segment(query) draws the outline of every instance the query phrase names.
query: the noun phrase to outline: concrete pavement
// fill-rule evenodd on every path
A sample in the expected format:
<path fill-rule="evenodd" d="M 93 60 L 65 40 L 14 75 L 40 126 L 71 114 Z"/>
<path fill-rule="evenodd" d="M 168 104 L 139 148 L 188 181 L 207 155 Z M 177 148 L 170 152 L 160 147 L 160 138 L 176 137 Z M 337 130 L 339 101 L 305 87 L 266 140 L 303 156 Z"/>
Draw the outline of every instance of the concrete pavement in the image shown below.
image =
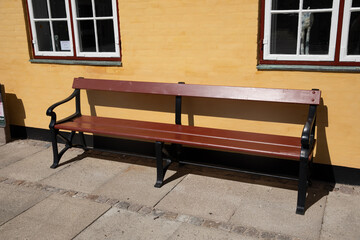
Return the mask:
<path fill-rule="evenodd" d="M 78 149 L 71 149 L 63 157 L 60 166 L 56 169 L 49 169 L 52 161 L 51 145 L 46 142 L 30 140 L 19 140 L 0 146 L 0 239 L 243 239 L 247 240 L 260 239 L 292 240 L 305 239 L 333 240 L 360 239 L 360 187 L 341 185 L 331 186 L 327 183 L 315 182 L 309 191 L 307 212 L 302 216 L 295 214 L 297 191 L 297 182 L 197 167 L 173 165 L 167 173 L 166 178 L 170 180 L 160 189 L 154 187 L 156 172 L 155 163 L 153 159 L 94 151 L 84 152 Z"/>

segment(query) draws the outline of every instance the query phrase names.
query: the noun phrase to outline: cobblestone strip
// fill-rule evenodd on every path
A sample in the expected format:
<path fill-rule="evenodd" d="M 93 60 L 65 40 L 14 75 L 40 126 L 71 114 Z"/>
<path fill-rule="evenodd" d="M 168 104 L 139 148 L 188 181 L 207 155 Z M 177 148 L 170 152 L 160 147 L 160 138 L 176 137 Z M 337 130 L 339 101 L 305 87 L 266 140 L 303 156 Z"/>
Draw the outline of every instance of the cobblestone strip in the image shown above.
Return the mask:
<path fill-rule="evenodd" d="M 104 196 L 94 195 L 55 187 L 39 183 L 0 177 L 0 183 L 3 183 L 11 185 L 28 187 L 29 188 L 41 190 L 74 198 L 85 199 L 92 201 L 111 205 L 111 206 L 137 213 L 146 216 L 150 216 L 155 220 L 159 218 L 165 219 L 171 221 L 177 221 L 208 228 L 211 228 L 234 233 L 244 236 L 256 237 L 260 239 L 273 240 L 298 240 L 298 238 L 273 232 L 264 231 L 251 227 L 249 227 L 232 224 L 225 222 L 219 222 L 194 216 L 186 215 L 159 209 L 115 199 L 108 198 Z"/>

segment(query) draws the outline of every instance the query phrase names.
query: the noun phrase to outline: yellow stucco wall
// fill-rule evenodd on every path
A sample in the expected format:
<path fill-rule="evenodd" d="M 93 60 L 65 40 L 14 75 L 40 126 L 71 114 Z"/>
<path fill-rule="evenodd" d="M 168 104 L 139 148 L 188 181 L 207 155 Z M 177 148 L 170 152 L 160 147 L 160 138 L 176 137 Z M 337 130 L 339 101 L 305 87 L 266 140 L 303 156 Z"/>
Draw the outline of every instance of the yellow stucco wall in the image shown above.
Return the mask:
<path fill-rule="evenodd" d="M 250 0 L 243 1 L 233 0 L 155 0 L 133 1 L 119 0 L 120 29 L 122 41 L 122 67 L 75 66 L 50 64 L 31 64 L 29 51 L 24 2 L 19 0 L 0 0 L 0 82 L 5 85 L 9 107 L 9 118 L 12 124 L 47 129 L 50 120 L 45 114 L 46 109 L 53 103 L 68 96 L 72 91 L 71 87 L 73 78 L 79 76 L 94 78 L 165 82 L 179 82 L 220 85 L 304 89 L 318 88 L 322 90 L 323 104 L 319 107 L 318 132 L 318 147 L 315 162 L 360 168 L 360 131 L 357 125 L 360 121 L 359 104 L 360 74 L 348 73 L 329 73 L 285 71 L 257 71 L 258 1 Z M 217 102 L 200 99 L 185 99 L 183 121 L 191 124 L 249 131 L 254 131 L 299 136 L 307 113 L 307 109 L 290 105 L 279 106 L 270 104 L 251 103 L 247 104 L 224 101 Z M 168 122 L 174 122 L 172 98 L 157 97 L 152 98 L 136 95 L 118 96 L 83 92 L 83 112 L 101 115 Z M 59 110 L 63 116 L 71 113 L 73 107 L 65 107 Z M 162 103 L 168 100 L 172 101 L 162 107 Z"/>

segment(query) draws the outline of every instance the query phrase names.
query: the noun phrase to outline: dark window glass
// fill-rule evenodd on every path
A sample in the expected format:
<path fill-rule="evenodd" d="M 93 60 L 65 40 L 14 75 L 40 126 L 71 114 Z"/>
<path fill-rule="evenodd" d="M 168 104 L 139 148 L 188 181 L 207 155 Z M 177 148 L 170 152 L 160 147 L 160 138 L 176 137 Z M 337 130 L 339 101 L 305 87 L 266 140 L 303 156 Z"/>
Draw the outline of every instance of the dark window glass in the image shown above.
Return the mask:
<path fill-rule="evenodd" d="M 47 0 L 32 0 L 32 2 L 34 18 L 49 18 L 47 4 Z"/>
<path fill-rule="evenodd" d="M 303 5 L 303 9 L 317 9 L 332 8 L 333 2 L 333 0 L 304 0 Z"/>
<path fill-rule="evenodd" d="M 352 7 L 360 7 L 360 0 L 353 0 L 352 3 Z"/>
<path fill-rule="evenodd" d="M 299 9 L 299 0 L 273 0 L 272 3 L 272 10 L 288 10 Z"/>
<path fill-rule="evenodd" d="M 298 18 L 298 14 L 273 14 L 271 22 L 271 39 L 270 54 L 296 54 L 297 40 Z"/>
<path fill-rule="evenodd" d="M 53 50 L 51 36 L 50 25 L 48 21 L 41 21 L 39 22 L 35 22 L 36 32 L 37 36 L 38 46 L 39 51 L 51 51 Z"/>
<path fill-rule="evenodd" d="M 97 17 L 108 16 L 112 16 L 112 1 L 110 0 L 95 0 L 95 7 L 96 15 Z"/>
<path fill-rule="evenodd" d="M 55 47 L 55 51 L 70 51 L 69 46 L 70 43 L 69 38 L 67 22 L 65 21 L 54 21 L 52 22 L 53 26 L 54 37 Z"/>
<path fill-rule="evenodd" d="M 348 45 L 347 54 L 350 55 L 360 55 L 360 12 L 352 12 L 351 15 L 349 28 Z"/>
<path fill-rule="evenodd" d="M 311 24 L 310 28 L 306 29 L 302 28 L 302 30 L 306 31 L 306 33 L 302 43 L 304 44 L 305 50 L 307 45 L 309 46 L 309 54 L 317 54 L 321 55 L 324 54 L 328 54 L 329 50 L 330 33 L 331 21 L 331 12 L 324 12 L 322 13 L 312 13 L 312 16 L 313 20 Z M 310 34 L 307 37 L 306 34 Z M 308 37 L 307 39 L 305 38 Z"/>
<path fill-rule="evenodd" d="M 92 4 L 91 0 L 76 0 L 77 7 L 77 11 L 78 17 L 93 17 Z"/>
<path fill-rule="evenodd" d="M 83 21 L 78 21 L 79 32 L 80 40 L 80 51 L 83 52 L 96 52 L 96 46 L 95 37 L 94 24 L 93 20 L 81 20 Z"/>
<path fill-rule="evenodd" d="M 66 18 L 66 14 L 65 1 L 63 0 L 50 0 L 51 17 L 54 18 Z"/>
<path fill-rule="evenodd" d="M 99 52 L 115 52 L 115 45 L 114 32 L 113 21 L 111 20 L 98 20 L 97 23 L 98 45 L 99 43 Z"/>

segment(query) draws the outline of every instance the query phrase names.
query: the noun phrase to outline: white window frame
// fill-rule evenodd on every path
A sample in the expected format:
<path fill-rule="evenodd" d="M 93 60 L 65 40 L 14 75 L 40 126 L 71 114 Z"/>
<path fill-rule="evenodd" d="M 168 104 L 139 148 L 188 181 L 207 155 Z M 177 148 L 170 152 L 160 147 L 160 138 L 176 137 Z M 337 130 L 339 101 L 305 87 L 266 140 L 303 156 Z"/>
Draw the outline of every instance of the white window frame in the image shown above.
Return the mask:
<path fill-rule="evenodd" d="M 50 0 L 46 0 L 47 4 L 47 9 L 49 16 L 48 18 L 35 18 L 33 10 L 32 0 L 27 0 L 30 24 L 32 36 L 32 42 L 35 56 L 62 57 L 70 57 L 101 58 L 120 58 L 120 45 L 119 32 L 117 0 L 111 0 L 112 8 L 112 16 L 106 17 L 95 17 L 95 1 L 91 0 L 92 4 L 92 8 L 94 16 L 93 17 L 81 18 L 77 17 L 77 6 L 75 0 L 63 0 L 65 1 L 66 18 L 52 18 L 51 15 L 50 4 Z M 99 52 L 99 48 L 98 44 L 96 20 L 112 20 L 114 29 L 115 52 Z M 93 20 L 94 24 L 96 44 L 96 52 L 80 52 L 80 41 L 78 27 L 78 20 Z M 56 21 L 67 21 L 68 32 L 69 36 L 70 46 L 70 51 L 56 51 L 55 44 L 52 22 Z M 35 22 L 44 21 L 49 22 L 53 51 L 40 51 L 39 48 L 36 30 L 36 26 Z M 71 1 L 72 18 L 70 12 L 70 1 Z M 75 50 L 74 49 L 74 42 L 75 42 Z M 74 35 L 75 41 L 73 40 Z"/>
<path fill-rule="evenodd" d="M 263 47 L 263 60 L 272 60 L 295 61 L 333 61 L 335 57 L 335 48 L 336 44 L 337 30 L 339 11 L 339 6 L 340 0 L 333 0 L 333 4 L 332 8 L 320 9 L 302 9 L 303 4 L 303 0 L 299 0 L 299 9 L 289 10 L 271 10 L 272 0 L 265 0 L 264 32 Z M 301 22 L 301 18 L 302 14 L 307 12 L 315 13 L 318 12 L 332 12 L 330 32 L 329 51 L 327 55 L 317 55 L 313 54 L 307 55 L 300 55 L 300 44 Z M 298 19 L 297 44 L 296 54 L 270 54 L 271 36 L 271 13 L 297 13 L 299 17 Z"/>
<path fill-rule="evenodd" d="M 111 0 L 112 4 L 112 16 L 106 17 L 95 17 L 95 1 L 91 0 L 92 6 L 93 17 L 78 17 L 77 15 L 76 4 L 75 0 L 71 0 L 72 4 L 72 11 L 74 31 L 75 36 L 76 52 L 77 56 L 82 57 L 105 57 L 103 58 L 120 57 L 120 46 L 118 21 L 117 16 L 117 0 Z M 98 40 L 97 35 L 97 29 L 96 20 L 113 20 L 114 33 L 115 47 L 115 52 L 99 52 Z M 94 28 L 96 48 L 96 52 L 80 52 L 80 40 L 79 31 L 78 20 L 93 20 L 94 24 Z"/>
<path fill-rule="evenodd" d="M 29 13 L 32 32 L 32 42 L 35 54 L 35 56 L 72 56 L 74 55 L 73 46 L 73 41 L 71 31 L 71 25 L 70 16 L 69 5 L 67 0 L 63 1 L 65 2 L 66 18 L 52 18 L 51 14 L 50 5 L 50 1 L 46 0 L 47 2 L 47 9 L 49 17 L 47 18 L 39 18 L 35 19 L 33 12 L 32 0 L 28 0 Z M 54 22 L 55 21 L 67 21 L 67 23 L 70 45 L 70 51 L 55 51 L 55 43 L 52 22 Z M 52 42 L 52 45 L 53 51 L 40 51 L 39 49 L 35 22 L 45 21 L 49 22 Z"/>
<path fill-rule="evenodd" d="M 352 0 L 346 0 L 345 3 L 344 8 L 343 21 L 341 39 L 340 57 L 340 61 L 349 62 L 360 62 L 360 55 L 349 55 L 347 54 L 348 44 L 348 40 L 350 24 L 351 13 L 356 11 L 358 12 L 360 11 L 360 7 L 352 7 Z"/>

